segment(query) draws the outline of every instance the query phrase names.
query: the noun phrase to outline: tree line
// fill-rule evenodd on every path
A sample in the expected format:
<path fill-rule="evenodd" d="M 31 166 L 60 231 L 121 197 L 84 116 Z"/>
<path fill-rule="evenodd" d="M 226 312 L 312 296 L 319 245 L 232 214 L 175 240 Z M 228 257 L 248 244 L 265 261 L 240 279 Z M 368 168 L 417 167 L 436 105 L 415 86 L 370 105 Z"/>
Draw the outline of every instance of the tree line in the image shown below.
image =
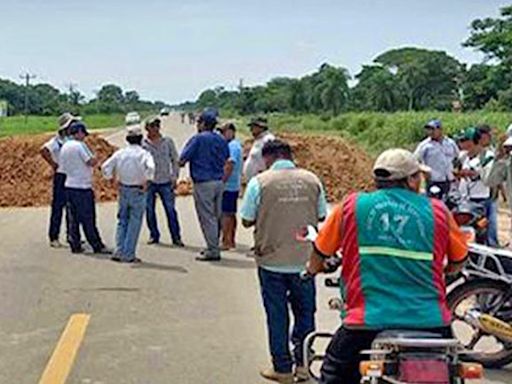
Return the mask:
<path fill-rule="evenodd" d="M 8 114 L 13 115 L 24 113 L 26 93 L 28 98 L 28 113 L 35 115 L 57 115 L 65 111 L 69 111 L 75 114 L 125 113 L 133 110 L 140 111 L 146 111 L 164 108 L 167 104 L 158 100 L 154 102 L 142 100 L 136 91 L 124 91 L 120 86 L 113 84 L 107 84 L 102 86 L 93 99 L 86 101 L 84 95 L 74 87 L 70 87 L 66 92 L 62 92 L 50 84 L 44 83 L 26 86 L 18 84 L 10 80 L 0 79 L 0 100 L 6 100 L 8 104 Z"/>
<path fill-rule="evenodd" d="M 271 112 L 336 114 L 349 111 L 373 111 L 386 112 L 432 110 L 446 111 L 454 109 L 471 110 L 512 111 L 512 5 L 500 9 L 500 17 L 474 20 L 471 24 L 469 37 L 462 45 L 483 52 L 485 57 L 482 63 L 470 65 L 462 63 L 445 52 L 413 47 L 393 49 L 378 55 L 371 64 L 365 66 L 352 78 L 345 68 L 333 66 L 327 63 L 323 64 L 312 74 L 297 78 L 280 77 L 272 79 L 265 85 L 228 90 L 221 86 L 203 91 L 195 102 L 182 103 L 179 107 L 183 109 L 196 109 L 212 106 L 234 113 L 244 114 L 267 113 Z M 349 87 L 353 79 L 355 84 Z"/>

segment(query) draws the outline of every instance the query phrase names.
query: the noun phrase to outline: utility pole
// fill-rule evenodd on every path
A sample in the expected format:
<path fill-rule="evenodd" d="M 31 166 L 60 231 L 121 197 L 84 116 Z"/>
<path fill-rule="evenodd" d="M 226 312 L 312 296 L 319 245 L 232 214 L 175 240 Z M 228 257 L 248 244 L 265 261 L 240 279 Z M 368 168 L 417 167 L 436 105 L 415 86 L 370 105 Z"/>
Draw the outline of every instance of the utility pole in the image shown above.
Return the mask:
<path fill-rule="evenodd" d="M 27 72 L 24 72 L 26 73 L 20 75 L 21 79 L 25 80 L 25 94 L 24 109 L 25 121 L 25 125 L 27 124 L 28 114 L 28 94 L 29 84 L 30 80 L 36 78 L 36 75 L 31 74 Z"/>

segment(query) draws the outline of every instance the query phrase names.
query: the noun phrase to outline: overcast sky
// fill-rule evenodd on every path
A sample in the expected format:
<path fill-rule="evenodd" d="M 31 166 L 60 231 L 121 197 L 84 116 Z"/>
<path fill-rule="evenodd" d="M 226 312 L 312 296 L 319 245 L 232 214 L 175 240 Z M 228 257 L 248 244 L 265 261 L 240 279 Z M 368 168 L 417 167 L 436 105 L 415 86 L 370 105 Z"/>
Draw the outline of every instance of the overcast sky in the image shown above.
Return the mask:
<path fill-rule="evenodd" d="M 481 56 L 469 49 L 462 48 L 461 43 L 468 35 L 470 23 L 474 18 L 498 15 L 500 6 L 506 5 L 507 1 L 491 0 L 262 0 L 255 1 L 202 0 L 1 0 L 0 8 L 0 77 L 19 81 L 19 75 L 23 70 L 36 74 L 38 82 L 48 82 L 62 89 L 72 82 L 90 98 L 102 84 L 114 82 L 126 90 L 135 89 L 145 98 L 162 100 L 172 103 L 196 98 L 199 92 L 206 88 L 222 85 L 233 89 L 243 77 L 245 85 L 261 84 L 276 76 L 300 76 L 313 71 L 323 62 L 348 68 L 352 75 L 356 74 L 362 64 L 368 64 L 380 53 L 390 48 L 412 45 L 445 50 L 462 61 L 469 62 L 481 61 Z"/>

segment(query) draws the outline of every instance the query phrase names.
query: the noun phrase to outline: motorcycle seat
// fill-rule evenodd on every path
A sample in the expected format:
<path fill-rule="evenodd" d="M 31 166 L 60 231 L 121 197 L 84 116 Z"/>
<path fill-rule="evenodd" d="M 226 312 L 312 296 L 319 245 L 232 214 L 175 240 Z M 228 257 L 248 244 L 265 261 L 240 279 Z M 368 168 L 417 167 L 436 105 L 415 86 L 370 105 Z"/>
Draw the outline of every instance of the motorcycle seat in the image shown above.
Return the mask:
<path fill-rule="evenodd" d="M 442 335 L 432 332 L 421 331 L 409 330 L 403 330 L 397 329 L 395 330 L 387 330 L 382 332 L 377 335 L 376 340 L 381 339 L 392 339 L 396 338 L 405 339 L 443 339 Z"/>

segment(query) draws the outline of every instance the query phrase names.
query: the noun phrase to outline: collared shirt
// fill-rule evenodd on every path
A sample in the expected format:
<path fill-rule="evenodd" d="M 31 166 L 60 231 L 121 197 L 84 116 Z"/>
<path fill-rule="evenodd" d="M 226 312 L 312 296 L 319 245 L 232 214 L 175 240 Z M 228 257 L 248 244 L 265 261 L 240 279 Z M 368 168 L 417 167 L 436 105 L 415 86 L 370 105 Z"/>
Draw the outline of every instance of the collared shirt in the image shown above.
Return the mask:
<path fill-rule="evenodd" d="M 232 172 L 230 176 L 225 184 L 225 191 L 235 192 L 240 190 L 241 182 L 242 170 L 243 156 L 241 143 L 238 140 L 234 139 L 228 143 L 230 155 L 228 161 L 233 162 L 233 168 Z"/>
<path fill-rule="evenodd" d="M 84 142 L 73 139 L 69 139 L 64 144 L 61 150 L 59 159 L 63 172 L 66 176 L 65 187 L 69 188 L 86 189 L 92 189 L 92 182 L 93 168 L 86 163 L 94 157 L 93 154 Z"/>
<path fill-rule="evenodd" d="M 187 143 L 181 154 L 180 161 L 190 163 L 190 171 L 192 179 L 196 183 L 222 180 L 224 173 L 224 166 L 229 157 L 229 151 L 228 144 L 224 138 L 214 132 L 208 131 L 204 131 L 194 135 Z"/>
<path fill-rule="evenodd" d="M 146 150 L 139 145 L 132 145 L 134 144 L 126 146 L 128 147 L 116 151 L 102 166 L 103 175 L 108 179 L 110 179 L 116 174 L 117 178 L 121 184 L 128 186 L 142 186 L 148 181 L 153 180 L 155 171 L 155 164 L 152 155 Z"/>
<path fill-rule="evenodd" d="M 57 173 L 63 173 L 62 165 L 60 163 L 60 151 L 66 140 L 66 139 L 60 136 L 61 135 L 56 135 L 45 143 L 42 148 L 46 148 L 49 152 L 53 160 L 57 165 L 58 163 Z"/>
<path fill-rule="evenodd" d="M 494 154 L 489 150 L 483 150 L 483 152 L 479 155 L 471 157 L 467 154 L 462 157 L 462 170 L 472 170 L 478 172 L 478 176 L 471 178 L 462 178 L 459 183 L 459 190 L 462 196 L 471 199 L 487 199 L 491 197 L 491 188 L 484 183 L 492 168 L 494 160 Z"/>
<path fill-rule="evenodd" d="M 146 138 L 143 142 L 142 147 L 149 152 L 153 157 L 155 165 L 155 173 L 153 181 L 156 184 L 163 184 L 172 182 L 173 180 L 177 180 L 179 176 L 179 168 L 178 153 L 174 141 L 169 137 L 163 136 L 156 142 L 152 141 Z"/>
<path fill-rule="evenodd" d="M 264 144 L 270 141 L 275 140 L 275 136 L 271 133 L 267 131 L 265 131 L 256 139 L 253 144 L 246 160 L 244 164 L 244 168 L 243 172 L 247 180 L 251 180 L 255 176 L 266 169 L 266 166 L 262 156 L 262 151 Z"/>
<path fill-rule="evenodd" d="M 443 137 L 441 141 L 432 140 L 430 137 L 421 142 L 416 149 L 415 155 L 419 161 L 431 168 L 431 172 L 430 181 L 435 182 L 454 181 L 453 168 L 453 161 L 459 157 L 459 150 L 455 142 L 451 139 L 447 137 Z"/>
<path fill-rule="evenodd" d="M 257 178 L 252 178 L 249 182 L 246 189 L 240 213 L 241 218 L 248 221 L 256 221 L 261 200 L 261 187 Z M 321 185 L 321 190 L 318 199 L 318 219 L 326 218 L 327 213 L 327 202 L 324 188 Z M 299 267 L 295 266 L 263 266 L 261 267 L 274 272 L 285 273 L 298 273 L 304 269 L 303 265 Z M 270 168 L 270 170 L 276 170 L 295 169 L 296 167 L 293 161 L 287 160 L 277 160 Z"/>

